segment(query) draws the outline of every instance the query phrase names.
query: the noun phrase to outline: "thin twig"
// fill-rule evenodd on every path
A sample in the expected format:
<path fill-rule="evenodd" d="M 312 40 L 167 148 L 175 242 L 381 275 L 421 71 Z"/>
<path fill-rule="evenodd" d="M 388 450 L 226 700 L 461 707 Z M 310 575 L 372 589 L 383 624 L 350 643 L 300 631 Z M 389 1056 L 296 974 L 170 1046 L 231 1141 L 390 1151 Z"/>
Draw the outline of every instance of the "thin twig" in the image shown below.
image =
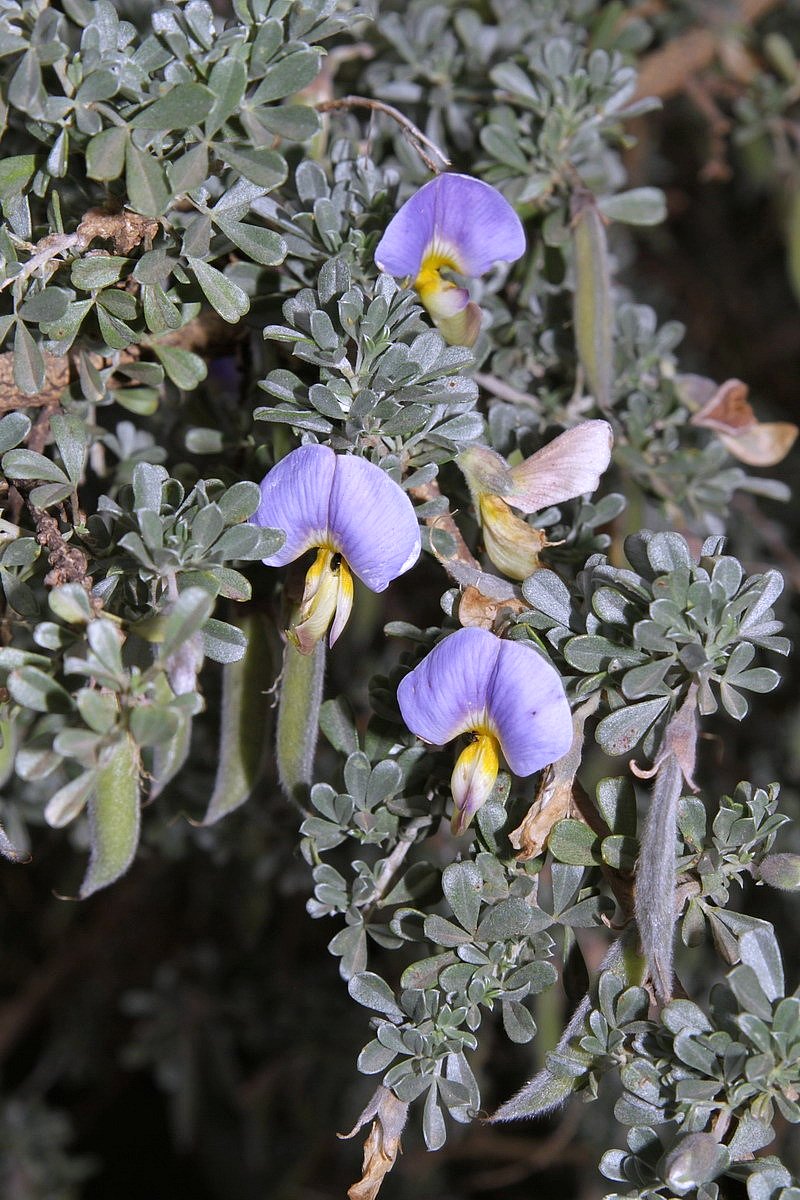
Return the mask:
<path fill-rule="evenodd" d="M 423 816 L 410 821 L 397 844 L 382 864 L 376 877 L 376 887 L 371 900 L 374 904 L 384 896 L 397 872 L 402 865 L 413 843 L 418 832 L 429 825 L 431 820 L 430 816 Z"/>
<path fill-rule="evenodd" d="M 469 549 L 451 513 L 449 512 L 425 518 L 425 523 L 429 528 L 443 529 L 452 536 L 456 544 L 456 552 L 452 557 L 480 571 L 480 565 Z M 409 489 L 411 496 L 422 503 L 440 499 L 442 494 L 437 483 L 434 479 L 429 483 Z"/>
<path fill-rule="evenodd" d="M 441 164 L 446 167 L 451 166 L 450 161 L 437 145 L 433 142 L 408 118 L 396 108 L 379 100 L 356 96 L 347 96 L 341 98 L 323 101 L 315 106 L 318 112 L 327 112 L 345 109 L 361 108 L 384 113 L 398 124 L 428 168 L 435 173 L 439 173 L 442 168 L 433 161 L 422 147 L 427 147 L 441 160 Z"/>
<path fill-rule="evenodd" d="M 533 395 L 520 391 L 492 375 L 481 373 L 475 373 L 473 377 L 476 383 L 485 390 L 500 399 L 515 404 L 521 404 L 535 408 L 540 406 L 540 402 Z"/>

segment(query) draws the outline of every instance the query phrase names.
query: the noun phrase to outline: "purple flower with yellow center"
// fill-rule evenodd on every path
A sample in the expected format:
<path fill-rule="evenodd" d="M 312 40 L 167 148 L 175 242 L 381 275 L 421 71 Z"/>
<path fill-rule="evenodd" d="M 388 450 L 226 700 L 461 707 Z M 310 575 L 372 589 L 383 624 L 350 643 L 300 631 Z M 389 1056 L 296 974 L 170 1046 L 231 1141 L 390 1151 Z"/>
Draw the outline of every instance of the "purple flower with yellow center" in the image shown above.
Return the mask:
<path fill-rule="evenodd" d="M 471 738 L 457 759 L 450 783 L 454 802 L 452 825 L 453 833 L 462 834 L 492 791 L 499 770 L 501 754 L 515 776 L 528 776 L 561 757 L 571 746 L 573 731 L 569 705 L 558 673 L 538 652 L 522 643 L 502 640 L 486 629 L 466 628 L 447 636 L 403 679 L 398 689 L 399 707 L 407 727 L 421 739 L 440 746 L 465 733 Z"/>
<path fill-rule="evenodd" d="M 384 591 L 391 581 L 415 565 L 421 549 L 419 525 L 408 495 L 381 468 L 355 455 L 337 455 L 331 448 L 311 443 L 292 451 L 271 470 L 261 484 L 261 502 L 252 520 L 254 524 L 283 530 L 287 538 L 278 552 L 263 560 L 268 566 L 284 566 L 314 547 L 318 553 L 306 576 L 305 587 L 297 618 L 286 634 L 301 653 L 310 653 L 330 627 L 330 645 L 336 642 L 349 616 L 353 601 L 353 574 L 375 593 Z"/>
<path fill-rule="evenodd" d="M 471 346 L 477 338 L 481 320 L 480 307 L 470 300 L 468 290 L 441 274 L 445 270 L 467 278 L 482 275 L 500 261 L 513 262 L 524 254 L 526 242 L 522 225 L 513 208 L 497 190 L 480 180 L 462 174 L 446 173 L 437 176 L 426 184 L 405 203 L 390 222 L 375 252 L 375 262 L 387 274 L 411 279 L 422 303 L 449 344 Z"/>

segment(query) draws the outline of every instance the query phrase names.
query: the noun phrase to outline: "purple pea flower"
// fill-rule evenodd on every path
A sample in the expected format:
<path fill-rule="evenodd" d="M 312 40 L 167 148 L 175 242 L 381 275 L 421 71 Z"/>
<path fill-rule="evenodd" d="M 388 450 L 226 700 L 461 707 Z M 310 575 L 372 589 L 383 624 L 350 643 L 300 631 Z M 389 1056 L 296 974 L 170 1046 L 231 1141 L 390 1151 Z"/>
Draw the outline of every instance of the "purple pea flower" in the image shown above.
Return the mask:
<path fill-rule="evenodd" d="M 444 173 L 429 181 L 405 203 L 390 222 L 375 252 L 375 262 L 381 270 L 395 276 L 411 278 L 423 304 L 449 344 L 472 346 L 477 338 L 480 328 L 480 307 L 470 300 L 468 290 L 441 275 L 443 269 L 468 277 L 482 275 L 499 261 L 513 262 L 524 254 L 526 242 L 522 225 L 513 208 L 496 189 L 477 179 L 462 174 Z"/>
<path fill-rule="evenodd" d="M 373 592 L 385 591 L 390 582 L 415 564 L 421 549 L 419 526 L 410 498 L 381 468 L 355 455 L 337 455 L 331 448 L 311 443 L 293 450 L 270 471 L 261 484 L 261 502 L 252 520 L 254 524 L 283 530 L 287 538 L 278 552 L 263 560 L 269 566 L 284 566 L 314 547 L 318 553 L 306 576 L 305 588 L 297 619 L 287 634 L 300 653 L 309 653 L 331 626 L 330 645 L 336 642 L 349 616 L 353 601 L 353 573 Z"/>
<path fill-rule="evenodd" d="M 450 781 L 455 806 L 451 824 L 454 834 L 462 834 L 491 792 L 499 769 L 501 752 L 513 774 L 526 777 L 560 758 L 571 746 L 573 729 L 569 706 L 558 671 L 534 650 L 522 643 L 502 640 L 486 629 L 470 628 L 458 630 L 440 642 L 399 684 L 398 699 L 403 719 L 410 730 L 424 740 L 440 746 L 465 733 L 472 738 L 458 758 Z"/>

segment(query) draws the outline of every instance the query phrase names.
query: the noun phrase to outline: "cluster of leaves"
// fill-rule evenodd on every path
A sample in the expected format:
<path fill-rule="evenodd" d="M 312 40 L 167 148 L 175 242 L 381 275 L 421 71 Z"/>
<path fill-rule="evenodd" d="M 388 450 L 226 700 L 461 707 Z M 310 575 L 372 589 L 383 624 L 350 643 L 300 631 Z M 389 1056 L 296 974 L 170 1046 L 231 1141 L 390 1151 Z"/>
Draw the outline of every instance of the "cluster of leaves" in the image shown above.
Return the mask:
<path fill-rule="evenodd" d="M 313 107 L 286 99 L 300 93 L 320 73 L 320 41 L 334 35 L 349 19 L 329 0 L 296 6 L 286 0 L 238 4 L 235 21 L 219 31 L 211 6 L 202 0 L 158 11 L 145 38 L 106 0 L 70 3 L 62 13 L 46 6 L 6 4 L 0 17 L 0 44 L 6 64 L 3 88 L 6 141 L 43 150 L 6 157 L 0 175 L 2 284 L 11 308 L 2 319 L 3 337 L 14 336 L 14 378 L 23 393 L 41 392 L 47 376 L 47 353 L 65 354 L 81 333 L 82 351 L 119 352 L 185 326 L 205 300 L 227 322 L 237 322 L 249 308 L 263 268 L 282 263 L 288 249 L 282 237 L 257 220 L 247 220 L 255 201 L 283 182 L 289 168 L 274 139 L 304 141 L 318 132 L 319 118 Z M 245 257 L 236 279 L 212 262 L 228 261 L 232 248 Z M 127 212 L 115 223 L 106 206 L 109 191 Z M 95 240 L 114 241 L 115 254 L 88 249 Z M 81 389 L 86 399 L 96 401 L 97 378 Z"/>
<path fill-rule="evenodd" d="M 788 654 L 788 640 L 777 636 L 780 626 L 770 608 L 783 589 L 783 580 L 777 570 L 746 578 L 739 560 L 723 553 L 720 539 L 709 539 L 703 546 L 699 563 L 695 563 L 684 538 L 676 533 L 643 533 L 629 536 L 624 546 L 633 570 L 614 567 L 602 556 L 592 556 L 578 577 L 575 596 L 553 572 L 540 570 L 523 583 L 523 593 L 532 610 L 521 614 L 518 622 L 529 631 L 540 631 L 565 663 L 565 670 L 579 673 L 568 681 L 577 700 L 602 689 L 610 711 L 597 725 L 597 743 L 611 756 L 629 753 L 642 739 L 645 753 L 652 756 L 667 723 L 692 685 L 696 686 L 700 714 L 714 714 L 720 702 L 727 713 L 741 721 L 749 709 L 743 691 L 768 692 L 778 685 L 779 675 L 771 668 L 751 666 L 757 647 Z"/>

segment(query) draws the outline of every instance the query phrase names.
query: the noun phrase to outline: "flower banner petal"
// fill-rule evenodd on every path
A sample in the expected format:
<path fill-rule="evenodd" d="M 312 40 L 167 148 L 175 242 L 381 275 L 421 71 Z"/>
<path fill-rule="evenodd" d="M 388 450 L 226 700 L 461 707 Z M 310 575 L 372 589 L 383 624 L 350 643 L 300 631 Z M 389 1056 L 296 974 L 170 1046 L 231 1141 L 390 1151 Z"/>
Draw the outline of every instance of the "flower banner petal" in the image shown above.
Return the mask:
<path fill-rule="evenodd" d="M 613 438 L 611 427 L 605 420 L 591 420 L 567 430 L 523 462 L 510 469 L 512 489 L 504 494 L 507 503 L 526 513 L 538 512 L 550 506 L 596 490 L 601 475 L 609 465 Z"/>
<path fill-rule="evenodd" d="M 461 733 L 482 726 L 486 718 L 487 699 L 502 643 L 496 636 L 484 629 L 470 628 L 460 630 L 446 637 L 403 679 L 398 688 L 398 700 L 403 718 L 408 728 L 419 737 L 435 745 L 443 745 Z"/>
<path fill-rule="evenodd" d="M 336 458 L 336 468 L 331 489 L 328 522 L 332 542 L 343 555 L 352 570 L 372 591 L 381 592 L 397 577 L 413 566 L 420 554 L 421 540 L 418 521 L 409 497 L 387 473 L 365 459 L 350 455 L 343 455 Z"/>
<path fill-rule="evenodd" d="M 559 673 L 536 650 L 521 643 L 504 640 L 499 642 L 497 667 L 492 677 L 488 698 L 488 710 L 498 734 L 503 752 L 510 768 L 517 775 L 526 776 L 559 759 L 570 748 L 573 732 L 570 709 Z"/>
<path fill-rule="evenodd" d="M 375 261 L 380 270 L 394 276 L 416 278 L 422 264 L 424 252 L 434 239 L 435 222 L 437 178 L 425 185 L 405 202 L 389 223 L 375 251 Z"/>
<path fill-rule="evenodd" d="M 457 268 L 467 275 L 482 275 L 499 261 L 514 261 L 524 254 L 526 242 L 522 225 L 513 208 L 495 188 L 473 177 L 456 173 L 444 173 L 428 182 L 404 204 L 389 224 L 376 250 L 375 261 L 382 270 L 394 275 L 416 277 L 427 249 L 438 243 L 454 256 Z"/>
<path fill-rule="evenodd" d="M 332 484 L 336 467 L 336 455 L 330 448 L 314 444 L 296 448 L 274 466 L 261 483 L 261 502 L 252 519 L 252 524 L 284 530 L 287 538 L 278 552 L 263 560 L 266 565 L 278 567 L 293 561 L 313 546 L 319 546 L 325 541 Z"/>
<path fill-rule="evenodd" d="M 476 276 L 484 274 L 499 261 L 513 262 L 524 254 L 526 246 L 525 234 L 520 220 L 512 207 L 499 191 L 482 181 L 466 175 L 450 173 L 438 176 L 431 184 L 437 186 L 435 208 L 435 231 L 437 239 L 456 248 L 465 274 Z"/>

